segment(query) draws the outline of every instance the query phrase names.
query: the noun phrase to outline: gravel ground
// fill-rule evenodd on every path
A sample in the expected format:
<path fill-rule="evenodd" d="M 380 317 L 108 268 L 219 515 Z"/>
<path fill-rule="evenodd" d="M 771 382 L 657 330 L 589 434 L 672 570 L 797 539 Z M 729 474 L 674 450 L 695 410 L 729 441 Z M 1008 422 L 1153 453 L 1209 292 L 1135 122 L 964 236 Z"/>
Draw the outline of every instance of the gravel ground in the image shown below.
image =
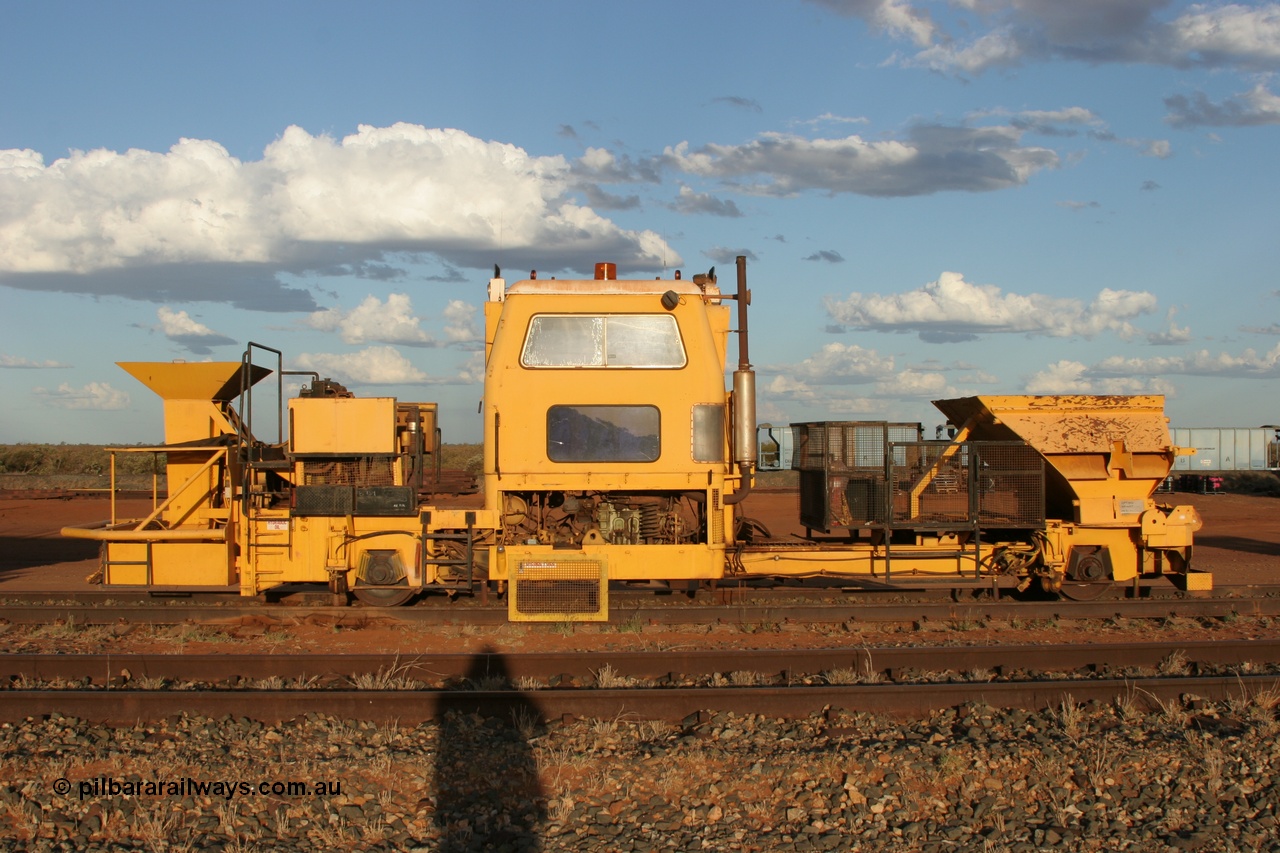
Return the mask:
<path fill-rule="evenodd" d="M 65 717 L 0 725 L 0 850 L 244 851 L 290 849 L 477 851 L 825 850 L 1014 851 L 1275 850 L 1280 799 L 1280 694 L 1268 693 L 1217 706 L 1194 698 L 1149 709 L 1138 694 L 1103 707 L 1067 705 L 1038 713 L 968 706 L 916 722 L 837 713 L 796 721 L 708 713 L 682 726 L 619 720 L 543 724 L 530 713 L 489 721 L 459 709 L 421 727 L 396 727 L 310 716 L 276 727 L 242 719 L 181 718 L 128 728 L 105 728 Z"/>

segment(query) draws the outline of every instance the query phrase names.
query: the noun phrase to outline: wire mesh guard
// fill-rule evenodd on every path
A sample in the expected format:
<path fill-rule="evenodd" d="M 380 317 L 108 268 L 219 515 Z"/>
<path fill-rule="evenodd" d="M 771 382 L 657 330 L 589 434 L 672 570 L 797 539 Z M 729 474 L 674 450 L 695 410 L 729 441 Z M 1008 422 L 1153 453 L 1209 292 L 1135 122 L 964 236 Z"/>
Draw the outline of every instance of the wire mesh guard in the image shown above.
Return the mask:
<path fill-rule="evenodd" d="M 920 440 L 922 427 L 917 423 L 862 422 L 810 422 L 791 425 L 793 449 L 792 468 L 799 471 L 800 508 L 801 522 L 808 527 L 825 531 L 883 523 L 886 517 L 886 452 L 891 442 L 911 442 Z"/>
<path fill-rule="evenodd" d="M 890 527 L 901 529 L 972 529 L 977 527 L 1030 528 L 1043 526 L 1045 465 L 1042 455 L 1024 442 L 965 442 L 923 441 L 920 424 L 877 422 L 816 422 L 793 424 L 793 468 L 799 471 L 801 522 L 810 528 L 829 532 L 835 528 Z"/>
<path fill-rule="evenodd" d="M 413 487 L 395 485 L 395 457 L 377 456 L 352 459 L 304 459 L 302 469 L 302 482 L 294 491 L 292 514 L 300 516 L 364 515 L 371 516 L 406 516 L 416 513 L 417 505 Z"/>
<path fill-rule="evenodd" d="M 892 444 L 889 480 L 891 486 L 892 526 L 919 528 L 958 528 L 975 526 L 1013 528 L 1041 527 L 1044 520 L 1044 461 L 1037 451 L 1022 442 L 968 442 L 953 444 L 917 442 Z"/>
<path fill-rule="evenodd" d="M 794 470 L 837 472 L 864 470 L 883 472 L 885 465 L 885 451 L 890 442 L 911 442 L 920 440 L 922 427 L 917 423 L 866 422 L 810 422 L 792 424 L 793 451 L 792 466 Z"/>
<path fill-rule="evenodd" d="M 510 618 L 514 621 L 560 620 L 567 621 L 600 621 L 608 619 L 607 588 L 607 572 L 604 560 L 584 559 L 526 559 L 515 562 L 511 577 Z"/>
<path fill-rule="evenodd" d="M 343 485 L 363 487 L 388 486 L 395 484 L 394 457 L 378 456 L 344 460 L 321 460 L 309 459 L 304 462 L 303 473 L 303 485 Z"/>

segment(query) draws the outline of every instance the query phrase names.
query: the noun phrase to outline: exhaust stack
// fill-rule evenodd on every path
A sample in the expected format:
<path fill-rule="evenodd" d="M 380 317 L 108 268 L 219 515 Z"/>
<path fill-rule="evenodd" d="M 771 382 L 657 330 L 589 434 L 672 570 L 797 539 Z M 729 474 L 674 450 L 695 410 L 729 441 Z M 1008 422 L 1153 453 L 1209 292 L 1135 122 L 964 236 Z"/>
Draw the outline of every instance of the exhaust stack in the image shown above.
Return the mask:
<path fill-rule="evenodd" d="M 747 286 L 745 256 L 738 256 L 736 260 L 737 271 L 738 333 L 739 365 L 733 376 L 733 452 L 742 480 L 742 487 L 724 500 L 726 504 L 735 504 L 743 500 L 750 492 L 751 470 L 757 460 L 756 431 L 756 377 L 749 360 L 748 307 L 750 303 L 750 292 Z"/>

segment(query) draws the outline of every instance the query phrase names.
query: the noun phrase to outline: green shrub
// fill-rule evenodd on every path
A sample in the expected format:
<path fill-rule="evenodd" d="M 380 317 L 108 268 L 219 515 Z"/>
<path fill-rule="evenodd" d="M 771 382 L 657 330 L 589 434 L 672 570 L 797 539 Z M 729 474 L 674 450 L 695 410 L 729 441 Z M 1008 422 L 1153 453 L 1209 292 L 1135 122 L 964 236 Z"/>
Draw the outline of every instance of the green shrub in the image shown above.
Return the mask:
<path fill-rule="evenodd" d="M 27 474 L 38 473 L 45 462 L 45 451 L 42 446 L 34 445 L 14 445 L 0 448 L 0 473 L 10 473 Z"/>
<path fill-rule="evenodd" d="M 1280 477 L 1274 472 L 1262 472 L 1239 472 L 1226 475 L 1223 490 L 1232 493 L 1273 496 L 1280 497 Z"/>
<path fill-rule="evenodd" d="M 101 446 L 64 444 L 54 445 L 20 444 L 16 445 L 0 445 L 0 473 L 36 475 L 107 475 L 110 471 L 110 452 Z M 116 471 L 118 475 L 151 475 L 153 468 L 164 473 L 164 454 L 153 461 L 152 453 L 116 453 Z"/>

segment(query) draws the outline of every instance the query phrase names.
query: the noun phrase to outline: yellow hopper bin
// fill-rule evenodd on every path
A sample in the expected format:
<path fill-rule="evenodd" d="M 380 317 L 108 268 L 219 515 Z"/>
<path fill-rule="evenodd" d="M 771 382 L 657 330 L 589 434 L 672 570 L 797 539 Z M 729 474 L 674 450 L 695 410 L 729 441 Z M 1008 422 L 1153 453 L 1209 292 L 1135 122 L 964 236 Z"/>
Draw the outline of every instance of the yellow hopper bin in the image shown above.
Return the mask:
<path fill-rule="evenodd" d="M 229 402 L 241 393 L 241 362 L 117 362 L 118 366 L 147 386 L 164 400 L 165 424 L 165 443 L 173 444 L 209 438 L 234 431 L 217 404 Z M 247 385 L 253 385 L 271 372 L 268 368 L 251 364 Z"/>
<path fill-rule="evenodd" d="M 934 405 L 960 428 L 956 440 L 1023 440 L 1046 459 L 1046 515 L 1080 524 L 1104 526 L 1128 523 L 1150 505 L 1151 495 L 1171 470 L 1177 450 L 1173 447 L 1164 412 L 1163 395 L 1118 396 L 1068 395 L 1044 396 L 980 396 L 934 401 Z"/>

